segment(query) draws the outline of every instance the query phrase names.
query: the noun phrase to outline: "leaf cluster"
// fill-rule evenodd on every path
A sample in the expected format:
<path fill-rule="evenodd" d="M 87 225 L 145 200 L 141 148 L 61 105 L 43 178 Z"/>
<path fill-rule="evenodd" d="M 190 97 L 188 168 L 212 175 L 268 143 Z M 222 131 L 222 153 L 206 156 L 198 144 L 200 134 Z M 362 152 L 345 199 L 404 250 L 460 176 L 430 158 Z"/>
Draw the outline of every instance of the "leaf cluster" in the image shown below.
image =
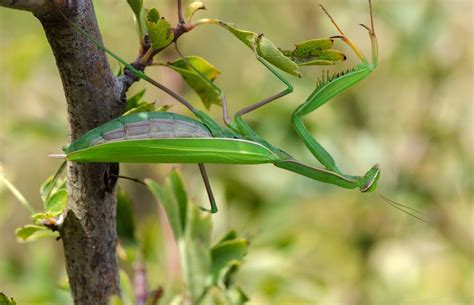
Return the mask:
<path fill-rule="evenodd" d="M 33 224 L 28 224 L 19 228 L 15 232 L 18 242 L 28 242 L 47 237 L 53 237 L 58 238 L 57 226 L 62 222 L 63 217 L 63 213 L 67 205 L 68 199 L 68 194 L 66 188 L 66 179 L 60 177 L 66 165 L 64 161 L 54 175 L 47 178 L 40 188 L 40 194 L 43 204 L 43 211 L 32 214 Z"/>
<path fill-rule="evenodd" d="M 173 298 L 172 304 L 187 304 L 186 299 L 193 304 L 218 304 L 214 301 L 219 300 L 219 304 L 237 305 L 244 304 L 248 299 L 241 289 L 234 283 L 233 276 L 240 266 L 247 252 L 249 243 L 246 239 L 239 237 L 235 231 L 230 231 L 215 244 L 211 246 L 212 222 L 210 213 L 204 212 L 196 205 L 190 202 L 179 172 L 173 171 L 162 186 L 158 185 L 155 181 L 147 179 L 145 183 L 165 210 L 179 248 L 187 292 L 185 296 L 179 295 Z"/>
<path fill-rule="evenodd" d="M 281 70 L 293 76 L 302 77 L 298 66 L 321 65 L 332 65 L 347 58 L 339 51 L 331 49 L 334 42 L 331 38 L 314 39 L 295 44 L 294 50 L 281 50 L 273 42 L 263 35 L 256 32 L 240 29 L 230 23 L 211 18 L 204 18 L 193 22 L 192 18 L 198 11 L 207 9 L 201 1 L 195 1 L 186 6 L 183 16 L 187 17 L 173 28 L 167 19 L 160 15 L 159 11 L 155 8 L 148 9 L 143 7 L 143 0 L 127 0 L 133 13 L 141 46 L 141 53 L 137 61 L 142 66 L 156 65 L 170 68 L 181 75 L 190 88 L 199 96 L 207 110 L 214 104 L 220 106 L 223 92 L 214 82 L 220 73 L 219 69 L 203 58 L 196 56 L 188 56 L 166 63 L 156 61 L 155 57 L 162 51 L 178 41 L 181 35 L 192 30 L 196 27 L 204 24 L 215 25 L 225 29 L 254 52 L 256 56 L 261 58 Z"/>

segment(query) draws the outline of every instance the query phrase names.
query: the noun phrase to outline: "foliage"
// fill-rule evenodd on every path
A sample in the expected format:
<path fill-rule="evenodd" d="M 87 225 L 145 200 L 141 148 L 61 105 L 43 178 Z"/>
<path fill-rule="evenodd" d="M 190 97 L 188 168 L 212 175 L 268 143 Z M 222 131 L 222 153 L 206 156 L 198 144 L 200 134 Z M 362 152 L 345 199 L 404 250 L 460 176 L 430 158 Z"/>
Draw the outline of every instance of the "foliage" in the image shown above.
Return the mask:
<path fill-rule="evenodd" d="M 433 303 L 472 304 L 471 217 L 473 188 L 472 177 L 472 54 L 470 18 L 465 18 L 472 6 L 463 2 L 423 1 L 409 3 L 374 1 L 380 41 L 381 61 L 374 76 L 306 120 L 311 129 L 337 156 L 344 168 L 357 173 L 374 160 L 381 161 L 384 177 L 380 185 L 385 192 L 435 218 L 433 225 L 425 225 L 385 205 L 375 196 L 365 196 L 316 184 L 266 166 L 210 166 L 209 171 L 221 209 L 213 219 L 215 234 L 222 235 L 232 226 L 252 239 L 252 248 L 236 279 L 251 298 L 249 304 L 314 303 L 404 304 L 415 299 Z M 2 158 L 6 175 L 37 211 L 43 211 L 44 202 L 38 199 L 38 185 L 58 167 L 58 160 L 46 160 L 46 154 L 59 151 L 67 136 L 64 112 L 64 100 L 55 65 L 41 30 L 31 16 L 24 13 L 0 9 L 0 23 L 14 27 L 0 26 L 3 47 L 0 63 L 3 73 L 1 91 L 2 117 L 1 140 L 4 148 Z M 0 287 L 18 302 L 67 304 L 71 302 L 67 294 L 56 286 L 65 276 L 60 250 L 53 238 L 18 246 L 15 242 L 14 229 L 28 222 L 28 210 L 18 209 L 17 198 L 0 182 L 0 214 L 2 237 L 0 241 Z M 336 33 L 312 1 L 303 0 L 296 7 L 292 1 L 271 2 L 260 1 L 241 2 L 208 0 L 209 12 L 223 20 L 231 20 L 247 28 L 261 30 L 283 50 L 295 50 L 280 42 L 307 41 L 316 34 L 330 36 Z M 279 89 L 255 63 L 252 51 L 241 49 L 240 41 L 228 40 L 228 33 L 216 31 L 212 44 L 207 38 L 208 30 L 202 28 L 187 36 L 182 48 L 185 54 L 202 54 L 222 72 L 216 81 L 218 86 L 225 89 L 232 109 L 238 109 Z M 159 283 L 170 283 L 166 290 L 171 295 L 182 287 L 171 259 L 160 253 L 172 246 L 165 238 L 166 230 L 159 226 L 153 201 L 142 188 L 121 182 L 132 202 L 135 215 L 134 241 L 143 247 L 143 259 L 147 261 L 149 286 L 158 289 Z M 249 117 L 258 132 L 299 155 L 304 147 L 294 139 L 289 117 L 294 108 L 314 87 L 315 76 L 321 73 L 319 67 L 300 71 L 306 77 L 295 82 L 295 93 L 289 98 Z M 112 2 L 95 2 L 106 45 L 130 57 L 138 48 L 123 37 L 132 36 L 131 26 L 122 19 L 130 13 Z M 352 25 L 365 21 L 366 5 L 332 1 L 327 3 L 338 22 L 363 45 L 367 34 Z M 168 166 L 123 165 L 123 173 L 131 176 L 164 179 Z M 194 167 L 179 165 L 194 201 L 205 202 L 200 180 Z M 132 262 L 139 256 L 136 250 L 123 253 L 122 266 L 129 276 L 133 275 Z M 170 104 L 165 96 L 149 87 L 140 100 Z M 175 88 L 181 88 L 183 83 L 165 70 L 160 70 L 158 76 Z M 155 2 L 161 12 L 174 12 L 174 2 Z M 172 49 L 162 58 L 175 60 Z M 355 62 L 350 55 L 346 63 L 349 68 Z M 183 90 L 193 100 L 193 91 Z M 141 90 L 138 85 L 129 96 Z M 173 111 L 182 111 L 181 107 L 173 107 Z M 342 48 L 336 40 L 335 49 Z M 213 297 L 215 288 L 208 291 Z"/>
<path fill-rule="evenodd" d="M 208 212 L 203 212 L 195 205 L 190 203 L 179 172 L 173 171 L 165 183 L 165 187 L 161 187 L 152 180 L 146 180 L 146 184 L 161 204 L 166 212 L 179 248 L 187 291 L 185 298 L 189 298 L 192 304 L 205 304 L 217 296 L 223 304 L 236 305 L 244 304 L 248 299 L 239 287 L 233 283 L 232 275 L 236 272 L 247 252 L 248 242 L 244 239 L 237 236 L 236 232 L 232 231 L 228 233 L 217 243 L 211 247 L 211 240 L 212 226 L 211 217 Z M 171 303 L 176 304 L 182 303 L 186 304 L 181 294 Z"/>
<path fill-rule="evenodd" d="M 17 303 L 12 299 L 14 298 L 8 298 L 4 293 L 0 292 L 0 305 L 17 305 Z"/>
<path fill-rule="evenodd" d="M 206 108 L 209 109 L 212 104 L 221 105 L 221 92 L 216 87 L 211 85 L 209 81 L 213 82 L 220 73 L 220 71 L 215 67 L 204 59 L 196 56 L 193 56 L 182 58 L 168 64 L 169 67 L 180 74 L 187 83 L 200 97 Z"/>
<path fill-rule="evenodd" d="M 32 241 L 46 237 L 58 237 L 58 233 L 54 231 L 58 221 L 61 217 L 67 203 L 67 192 L 65 186 L 65 179 L 61 179 L 60 176 L 65 167 L 66 162 L 63 162 L 54 175 L 50 176 L 46 180 L 41 186 L 40 193 L 44 208 L 44 212 L 34 213 L 33 210 L 22 194 L 2 175 L 2 181 L 6 186 L 7 184 L 14 195 L 19 199 L 19 201 L 33 213 L 31 217 L 34 221 L 34 224 L 26 225 L 16 229 L 15 233 L 19 242 L 25 242 Z"/>

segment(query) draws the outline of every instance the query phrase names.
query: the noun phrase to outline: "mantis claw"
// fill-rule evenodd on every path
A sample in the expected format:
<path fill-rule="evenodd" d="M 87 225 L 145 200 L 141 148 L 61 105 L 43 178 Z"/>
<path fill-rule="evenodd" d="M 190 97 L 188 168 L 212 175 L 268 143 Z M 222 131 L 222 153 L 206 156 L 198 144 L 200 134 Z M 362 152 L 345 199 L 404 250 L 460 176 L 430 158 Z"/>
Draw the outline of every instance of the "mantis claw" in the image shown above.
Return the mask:
<path fill-rule="evenodd" d="M 200 210 L 204 212 L 211 213 L 209 214 L 214 214 L 218 212 L 218 210 L 216 209 L 208 209 L 203 207 L 199 207 Z"/>
<path fill-rule="evenodd" d="M 375 32 L 368 26 L 364 24 L 358 24 L 364 28 L 368 31 L 370 36 L 375 36 Z"/>

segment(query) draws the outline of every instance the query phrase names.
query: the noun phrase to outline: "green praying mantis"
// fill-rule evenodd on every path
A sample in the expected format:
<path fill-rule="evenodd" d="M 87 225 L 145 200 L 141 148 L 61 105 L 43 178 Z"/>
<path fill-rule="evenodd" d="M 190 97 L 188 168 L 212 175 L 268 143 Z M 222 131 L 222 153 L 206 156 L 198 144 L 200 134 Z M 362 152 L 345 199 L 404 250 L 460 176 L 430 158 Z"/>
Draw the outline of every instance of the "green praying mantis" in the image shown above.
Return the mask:
<path fill-rule="evenodd" d="M 371 0 L 369 0 L 370 26 L 362 25 L 368 32 L 371 44 L 371 59 L 370 63 L 353 41 L 346 36 L 325 8 L 320 5 L 340 34 L 330 38 L 342 40 L 356 55 L 360 60 L 359 64 L 350 70 L 321 78 L 314 92 L 292 113 L 292 123 L 297 134 L 311 153 L 325 168 L 319 168 L 304 164 L 282 150 L 274 146 L 261 137 L 243 120 L 243 116 L 292 92 L 294 87 L 283 76 L 255 51 L 261 35 L 254 40 L 254 51 L 258 60 L 287 87 L 284 90 L 259 102 L 246 107 L 235 113 L 233 121 L 229 116 L 225 95 L 216 87 L 221 93 L 221 97 L 225 127 L 221 126 L 209 116 L 193 106 L 184 98 L 126 62 L 85 33 L 97 46 L 120 62 L 138 77 L 152 84 L 170 95 L 187 108 L 195 115 L 196 119 L 169 112 L 143 112 L 117 118 L 89 131 L 76 141 L 64 147 L 64 155 L 55 155 L 77 162 L 171 163 L 198 163 L 209 198 L 211 206 L 210 212 L 215 213 L 218 209 L 210 185 L 204 163 L 233 164 L 256 164 L 271 163 L 276 166 L 324 183 L 336 185 L 343 188 L 352 189 L 357 188 L 362 192 L 371 192 L 376 190 L 381 170 L 379 164 L 373 165 L 363 176 L 354 176 L 343 173 L 337 166 L 334 160 L 324 147 L 314 139 L 304 124 L 303 117 L 311 113 L 358 82 L 369 76 L 377 66 L 378 50 Z M 400 209 L 395 205 L 403 206 L 383 197 L 388 202 Z M 177 47 L 178 54 L 184 58 Z M 215 86 L 209 79 L 209 84 Z"/>

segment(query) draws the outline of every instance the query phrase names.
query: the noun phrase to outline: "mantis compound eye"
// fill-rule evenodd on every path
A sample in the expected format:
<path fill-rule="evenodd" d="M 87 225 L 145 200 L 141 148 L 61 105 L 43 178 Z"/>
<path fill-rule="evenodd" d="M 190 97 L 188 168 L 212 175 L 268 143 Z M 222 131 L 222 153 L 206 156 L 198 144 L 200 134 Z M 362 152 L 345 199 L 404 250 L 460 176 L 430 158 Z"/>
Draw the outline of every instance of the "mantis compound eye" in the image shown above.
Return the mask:
<path fill-rule="evenodd" d="M 381 169 L 379 164 L 375 164 L 360 180 L 359 189 L 360 187 L 361 192 L 370 192 L 375 191 L 377 187 L 377 183 L 380 177 L 380 173 Z"/>

